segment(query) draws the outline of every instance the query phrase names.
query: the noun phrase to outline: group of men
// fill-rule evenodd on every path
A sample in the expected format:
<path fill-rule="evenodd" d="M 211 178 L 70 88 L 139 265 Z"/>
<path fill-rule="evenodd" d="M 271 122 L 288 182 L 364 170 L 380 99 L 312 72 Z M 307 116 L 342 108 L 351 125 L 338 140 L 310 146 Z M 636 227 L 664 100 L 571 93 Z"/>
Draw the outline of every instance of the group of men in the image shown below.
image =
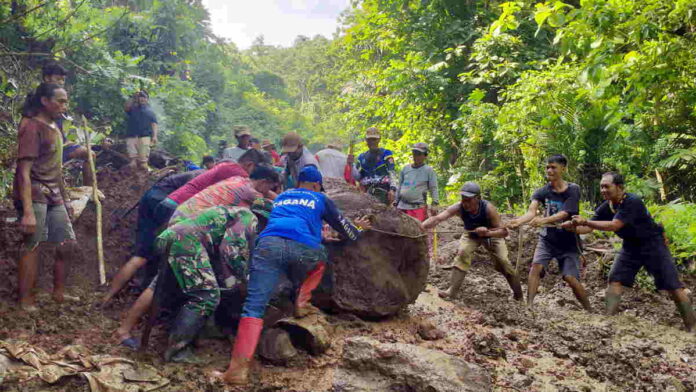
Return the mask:
<path fill-rule="evenodd" d="M 596 210 L 591 220 L 579 215 L 580 186 L 564 180 L 568 162 L 564 155 L 553 155 L 546 160 L 546 184 L 534 192 L 527 213 L 503 224 L 500 215 L 492 203 L 481 198 L 481 189 L 476 183 L 468 182 L 460 190 L 461 201 L 423 222 L 422 229 L 429 230 L 453 216 L 462 218 L 466 232 L 462 235 L 455 262 L 446 268 L 452 269 L 449 288 L 439 293 L 442 298 L 454 298 L 458 294 L 471 263 L 474 251 L 482 244 L 493 257 L 496 269 L 503 274 L 511 287 L 514 299 L 523 300 L 518 274 L 509 261 L 507 248 L 503 239 L 510 230 L 525 224 L 540 228 L 539 236 L 528 277 L 527 290 L 527 305 L 531 308 L 542 277 L 552 259 L 556 259 L 563 279 L 571 288 L 580 305 L 587 311 L 591 310 L 589 298 L 581 282 L 581 244 L 579 234 L 587 234 L 595 230 L 614 232 L 623 240 L 623 245 L 614 262 L 608 278 L 608 286 L 605 296 L 606 314 L 611 315 L 617 313 L 623 287 L 632 287 L 639 269 L 643 267 L 653 276 L 657 289 L 667 291 L 675 303 L 688 332 L 696 327 L 696 315 L 678 274 L 674 261 L 667 246 L 664 230 L 651 216 L 642 200 L 634 194 L 626 192 L 623 176 L 616 172 L 607 172 L 601 178 L 600 191 L 605 200 Z M 543 210 L 543 216 L 538 216 L 539 210 Z"/>
<path fill-rule="evenodd" d="M 263 316 L 270 297 L 282 274 L 296 285 L 295 314 L 298 318 L 317 311 L 310 303 L 312 290 L 320 283 L 328 257 L 322 245 L 323 221 L 350 242 L 357 239 L 361 231 L 371 229 L 369 220 L 361 218 L 350 223 L 322 191 L 323 177 L 340 177 L 344 156 L 333 146 L 312 155 L 296 132 L 287 134 L 282 141 L 282 157 L 277 155 L 271 142 L 254 143 L 249 127 L 235 127 L 234 132 L 238 145 L 221 151 L 221 159 L 205 168 L 167 176 L 156 183 L 140 198 L 135 252 L 117 274 L 101 303 L 106 306 L 140 268 L 145 267 L 146 287 L 114 335 L 118 342 L 129 347 L 138 347 L 130 332 L 151 304 L 159 282 L 174 278 L 184 301 L 172 324 L 165 359 L 186 362 L 194 360 L 191 344 L 228 289 L 247 292 L 228 371 L 220 375 L 228 383 L 243 384 L 248 380 L 248 368 L 263 326 Z M 689 330 L 696 324 L 695 315 L 663 239 L 664 231 L 652 218 L 639 197 L 625 192 L 622 176 L 611 171 L 602 177 L 601 192 L 606 200 L 589 221 L 579 215 L 580 188 L 564 180 L 568 160 L 560 154 L 548 158 L 546 169 L 547 184 L 534 193 L 527 213 L 504 224 L 495 206 L 482 198 L 478 184 L 467 182 L 460 190 L 461 201 L 437 214 L 438 194 L 436 173 L 426 162 L 430 150 L 425 142 L 412 145 L 412 161 L 397 176 L 392 152 L 380 147 L 381 135 L 377 128 L 369 128 L 364 135 L 368 150 L 355 159 L 352 154 L 346 155 L 342 178 L 389 206 L 394 206 L 420 222 L 424 231 L 455 215 L 461 218 L 466 228 L 453 266 L 449 289 L 440 293 L 443 298 L 456 298 L 477 248 L 483 245 L 494 257 L 496 269 L 505 277 L 517 301 L 523 297 L 518 271 L 511 265 L 504 239 L 510 230 L 526 223 L 542 228 L 529 274 L 527 300 L 531 307 L 542 276 L 551 259 L 557 259 L 563 277 L 584 309 L 591 310 L 588 296 L 580 281 L 580 235 L 595 230 L 614 231 L 625 241 L 610 274 L 606 300 L 609 315 L 617 311 L 623 286 L 633 285 L 637 271 L 643 266 L 654 276 L 657 288 L 670 292 Z M 18 151 L 14 195 L 21 230 L 26 234 L 19 264 L 19 290 L 21 307 L 35 311 L 33 292 L 37 270 L 37 248 L 40 242 L 57 243 L 53 297 L 57 301 L 65 301 L 65 262 L 75 244 L 62 175 L 64 138 L 59 124 L 69 99 L 63 85 L 47 79 L 27 98 L 18 134 Z M 157 141 L 156 117 L 147 106 L 147 95 L 139 94 L 125 106 L 136 133 L 129 136 L 128 147 L 138 167 L 146 168 L 148 145 Z M 87 154 L 78 148 L 71 151 L 76 154 Z"/>

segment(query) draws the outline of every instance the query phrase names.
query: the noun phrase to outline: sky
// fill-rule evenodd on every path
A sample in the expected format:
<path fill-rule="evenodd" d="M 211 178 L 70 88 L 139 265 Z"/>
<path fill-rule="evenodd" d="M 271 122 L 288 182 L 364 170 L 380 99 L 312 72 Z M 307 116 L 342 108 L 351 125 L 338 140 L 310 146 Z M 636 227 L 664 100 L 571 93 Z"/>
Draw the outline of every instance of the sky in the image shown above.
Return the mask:
<path fill-rule="evenodd" d="M 203 0 L 203 4 L 209 11 L 213 32 L 218 36 L 229 39 L 241 49 L 248 49 L 257 36 L 263 35 L 265 43 L 271 45 L 290 46 L 298 35 L 304 35 L 310 37 L 320 34 L 330 39 L 338 26 L 338 16 L 345 9 L 349 7 L 350 0 Z"/>

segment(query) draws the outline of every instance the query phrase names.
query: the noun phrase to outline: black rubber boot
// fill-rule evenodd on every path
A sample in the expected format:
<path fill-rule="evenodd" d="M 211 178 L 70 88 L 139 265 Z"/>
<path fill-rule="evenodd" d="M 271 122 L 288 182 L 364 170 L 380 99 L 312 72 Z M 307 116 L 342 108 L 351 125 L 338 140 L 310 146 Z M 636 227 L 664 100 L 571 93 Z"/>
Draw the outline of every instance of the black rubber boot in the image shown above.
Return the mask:
<path fill-rule="evenodd" d="M 691 303 L 688 301 L 684 301 L 680 302 L 677 302 L 676 305 L 681 315 L 685 325 L 686 331 L 692 331 L 696 325 L 696 313 L 693 309 Z"/>
<path fill-rule="evenodd" d="M 182 307 L 174 322 L 170 331 L 168 348 L 165 352 L 164 357 L 167 362 L 173 361 L 190 363 L 198 361 L 193 356 L 191 350 L 186 350 L 194 340 L 206 322 L 207 317 L 189 309 Z"/>

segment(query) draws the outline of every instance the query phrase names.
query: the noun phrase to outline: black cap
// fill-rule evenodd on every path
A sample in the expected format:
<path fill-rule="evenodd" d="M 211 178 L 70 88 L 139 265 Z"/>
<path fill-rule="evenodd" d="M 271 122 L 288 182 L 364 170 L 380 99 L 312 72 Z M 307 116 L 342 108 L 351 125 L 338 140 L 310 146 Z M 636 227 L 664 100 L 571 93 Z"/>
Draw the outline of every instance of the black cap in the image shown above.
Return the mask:
<path fill-rule="evenodd" d="M 460 191 L 460 195 L 469 198 L 477 196 L 479 196 L 481 192 L 481 188 L 480 187 L 477 183 L 473 182 L 467 182 L 461 187 Z"/>

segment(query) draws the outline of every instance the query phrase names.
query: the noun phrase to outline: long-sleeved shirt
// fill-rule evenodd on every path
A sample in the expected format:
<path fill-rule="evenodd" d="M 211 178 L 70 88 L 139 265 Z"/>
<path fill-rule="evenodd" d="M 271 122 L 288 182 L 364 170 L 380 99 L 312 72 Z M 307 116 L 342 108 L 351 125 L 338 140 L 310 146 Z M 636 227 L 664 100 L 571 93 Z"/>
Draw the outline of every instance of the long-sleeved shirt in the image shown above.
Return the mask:
<path fill-rule="evenodd" d="M 235 163 L 228 162 L 224 162 L 215 166 L 211 169 L 189 181 L 178 189 L 170 194 L 168 198 L 179 204 L 184 202 L 202 190 L 213 184 L 228 178 L 236 176 L 248 177 L 248 174 L 242 167 Z"/>
<path fill-rule="evenodd" d="M 318 168 L 319 166 L 317 161 L 313 154 L 305 147 L 303 147 L 303 151 L 298 159 L 291 159 L 288 154 L 283 156 L 283 164 L 284 168 L 283 173 L 283 182 L 285 189 L 295 188 L 298 184 L 298 179 L 299 173 L 305 166 L 312 165 Z"/>
<path fill-rule="evenodd" d="M 432 167 L 428 165 L 422 165 L 416 168 L 412 165 L 408 165 L 400 172 L 400 181 L 396 196 L 397 204 L 398 209 L 408 210 L 420 208 L 426 204 L 427 194 L 429 191 L 431 198 L 431 204 L 436 205 L 439 203 L 437 177 Z"/>
<path fill-rule="evenodd" d="M 173 174 L 165 177 L 161 179 L 153 185 L 153 188 L 157 187 L 162 191 L 167 194 L 169 194 L 175 191 L 193 179 L 202 174 L 206 171 L 202 169 L 177 174 Z"/>
<path fill-rule="evenodd" d="M 280 194 L 274 201 L 274 207 L 271 213 L 268 224 L 259 237 L 276 236 L 300 242 L 317 249 L 321 242 L 322 220 L 327 222 L 332 228 L 352 241 L 357 240 L 360 230 L 355 227 L 343 216 L 330 198 L 323 194 L 304 189 L 291 189 Z"/>
<path fill-rule="evenodd" d="M 393 157 L 393 153 L 389 150 L 381 148 L 375 152 L 368 151 L 359 155 L 352 170 L 354 179 L 358 180 L 363 187 L 368 188 L 375 187 L 382 188 L 386 190 L 396 190 L 396 178 L 395 167 Z"/>
<path fill-rule="evenodd" d="M 250 207 L 255 199 L 263 196 L 253 188 L 251 181 L 247 177 L 236 176 L 216 183 L 199 192 L 178 206 L 169 223 L 172 224 L 181 220 L 194 217 L 203 210 L 219 205 Z"/>

